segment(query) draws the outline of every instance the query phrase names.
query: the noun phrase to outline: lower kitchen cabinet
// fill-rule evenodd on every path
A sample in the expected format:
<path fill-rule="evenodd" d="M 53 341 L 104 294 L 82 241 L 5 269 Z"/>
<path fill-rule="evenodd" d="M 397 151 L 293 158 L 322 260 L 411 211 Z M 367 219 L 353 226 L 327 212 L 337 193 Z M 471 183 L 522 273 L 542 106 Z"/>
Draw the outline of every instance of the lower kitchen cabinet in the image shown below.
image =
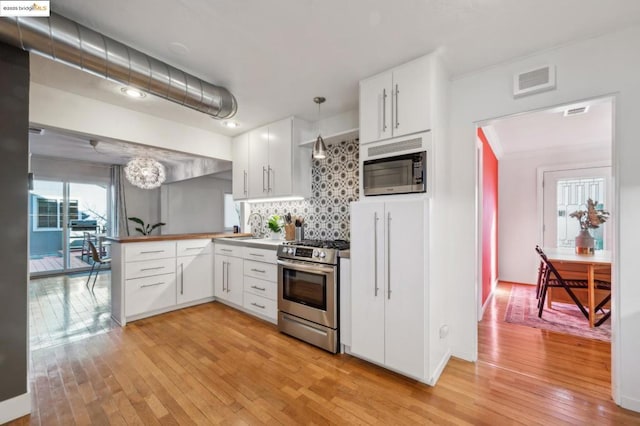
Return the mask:
<path fill-rule="evenodd" d="M 126 280 L 125 301 L 125 309 L 128 316 L 134 316 L 157 310 L 161 310 L 176 304 L 176 276 L 174 272 L 169 274 L 164 274 Z"/>
<path fill-rule="evenodd" d="M 182 256 L 177 258 L 177 304 L 186 303 L 201 299 L 210 298 L 214 296 L 214 274 L 213 255 L 210 253 L 194 256 Z"/>
<path fill-rule="evenodd" d="M 418 199 L 386 202 L 375 202 L 363 201 L 352 204 L 351 219 L 351 294 L 352 300 L 350 353 L 428 383 L 429 375 L 426 370 L 428 351 L 428 316 L 426 299 L 428 282 L 428 237 L 427 200 Z"/>
<path fill-rule="evenodd" d="M 215 276 L 214 282 L 215 286 L 215 298 L 240 306 L 243 306 L 243 294 L 244 290 L 243 277 L 243 258 L 221 255 L 216 253 L 214 266 Z"/>

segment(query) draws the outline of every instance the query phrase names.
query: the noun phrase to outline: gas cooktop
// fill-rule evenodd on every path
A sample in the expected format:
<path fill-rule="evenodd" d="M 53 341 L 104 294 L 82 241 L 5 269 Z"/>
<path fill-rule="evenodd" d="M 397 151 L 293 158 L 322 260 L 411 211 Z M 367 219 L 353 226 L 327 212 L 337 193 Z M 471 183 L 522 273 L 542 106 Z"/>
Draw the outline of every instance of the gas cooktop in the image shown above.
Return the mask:
<path fill-rule="evenodd" d="M 285 242 L 282 244 L 289 246 L 297 246 L 319 248 L 331 249 L 338 250 L 345 250 L 349 249 L 350 245 L 349 241 L 343 240 L 310 240 L 290 241 Z"/>

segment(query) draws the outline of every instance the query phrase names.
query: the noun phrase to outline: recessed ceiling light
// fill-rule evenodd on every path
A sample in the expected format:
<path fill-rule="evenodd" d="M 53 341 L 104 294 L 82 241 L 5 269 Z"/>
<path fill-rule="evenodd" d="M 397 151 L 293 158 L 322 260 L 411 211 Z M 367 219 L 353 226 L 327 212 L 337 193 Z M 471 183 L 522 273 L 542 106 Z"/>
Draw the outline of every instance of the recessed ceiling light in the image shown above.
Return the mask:
<path fill-rule="evenodd" d="M 235 128 L 239 127 L 239 123 L 235 121 L 226 121 L 222 122 L 222 125 L 228 128 Z"/>
<path fill-rule="evenodd" d="M 138 90 L 134 88 L 128 87 L 122 87 L 121 89 L 122 93 L 130 97 L 135 98 L 143 98 L 147 95 L 142 91 Z"/>

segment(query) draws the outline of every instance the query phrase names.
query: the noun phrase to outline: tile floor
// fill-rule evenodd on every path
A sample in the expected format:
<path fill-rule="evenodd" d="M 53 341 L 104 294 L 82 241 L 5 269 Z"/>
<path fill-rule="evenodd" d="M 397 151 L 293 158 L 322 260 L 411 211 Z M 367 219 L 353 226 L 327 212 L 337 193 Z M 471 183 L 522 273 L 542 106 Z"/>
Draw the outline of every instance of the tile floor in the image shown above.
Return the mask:
<path fill-rule="evenodd" d="M 88 273 L 31 279 L 29 285 L 29 303 L 30 351 L 59 345 L 79 340 L 111 330 L 118 325 L 110 318 L 111 302 L 110 288 L 111 274 L 109 270 L 99 274 L 93 293 L 85 286 Z"/>

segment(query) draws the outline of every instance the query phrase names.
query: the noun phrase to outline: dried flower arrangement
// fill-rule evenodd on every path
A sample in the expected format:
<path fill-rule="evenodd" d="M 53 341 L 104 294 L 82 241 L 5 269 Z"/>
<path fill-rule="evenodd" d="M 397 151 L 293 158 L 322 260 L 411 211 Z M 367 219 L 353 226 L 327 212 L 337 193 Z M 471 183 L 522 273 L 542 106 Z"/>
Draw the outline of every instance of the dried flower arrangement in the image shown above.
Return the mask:
<path fill-rule="evenodd" d="M 598 202 L 589 198 L 587 201 L 587 210 L 580 210 L 572 212 L 569 216 L 578 219 L 581 229 L 585 230 L 598 228 L 602 224 L 609 218 L 610 213 L 602 209 L 596 209 Z"/>

